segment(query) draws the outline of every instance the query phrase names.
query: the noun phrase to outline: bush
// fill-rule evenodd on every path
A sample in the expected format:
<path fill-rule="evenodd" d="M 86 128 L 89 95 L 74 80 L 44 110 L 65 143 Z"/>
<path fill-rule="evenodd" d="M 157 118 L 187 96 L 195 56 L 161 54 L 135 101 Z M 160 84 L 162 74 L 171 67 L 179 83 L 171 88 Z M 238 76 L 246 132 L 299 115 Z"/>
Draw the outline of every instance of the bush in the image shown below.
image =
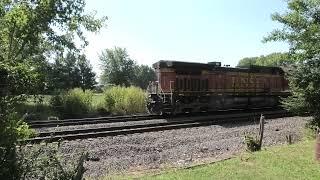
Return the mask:
<path fill-rule="evenodd" d="M 261 149 L 261 145 L 259 144 L 259 140 L 248 134 L 246 134 L 244 138 L 244 141 L 247 147 L 247 150 L 251 152 L 258 151 Z"/>
<path fill-rule="evenodd" d="M 127 114 L 138 113 L 142 113 L 146 112 L 145 105 L 146 105 L 145 98 L 146 100 L 145 92 L 141 89 L 136 87 L 130 86 L 132 87 L 123 87 L 117 86 L 112 88 L 104 90 L 104 103 L 106 110 L 114 114 Z"/>
<path fill-rule="evenodd" d="M 20 167 L 15 175 L 16 179 L 56 179 L 67 180 L 71 179 L 78 180 L 82 179 L 84 174 L 85 170 L 83 166 L 85 160 L 87 160 L 88 153 L 83 152 L 79 155 L 72 155 L 72 157 L 67 158 L 62 156 L 62 154 L 58 152 L 60 144 L 58 143 L 53 143 L 47 144 L 43 143 L 39 145 L 26 145 L 18 146 L 17 151 L 17 163 Z"/>
<path fill-rule="evenodd" d="M 69 118 L 82 117 L 86 115 L 92 111 L 92 105 L 93 95 L 92 91 L 86 90 L 84 93 L 81 89 L 77 88 L 76 89 L 70 90 L 67 92 L 63 92 L 58 95 L 53 96 L 50 101 L 50 103 L 54 110 L 58 113 L 64 118 Z"/>
<path fill-rule="evenodd" d="M 21 117 L 26 121 L 39 120 L 43 119 L 47 119 L 48 116 L 53 116 L 55 115 L 51 108 L 49 104 L 49 101 L 51 96 L 43 95 L 25 95 L 25 97 L 24 101 L 20 101 L 15 103 L 14 107 L 14 111 Z"/>
<path fill-rule="evenodd" d="M 32 137 L 35 133 L 33 130 L 29 129 L 28 125 L 20 119 L 17 113 L 7 111 L 6 113 L 0 114 L 0 156 L 1 157 L 0 164 L 0 179 L 20 179 L 15 177 L 19 170 L 19 166 L 17 158 L 16 149 L 16 145 L 18 141 Z"/>
<path fill-rule="evenodd" d="M 96 112 L 99 116 L 107 116 L 111 114 L 106 107 L 104 102 L 100 102 L 96 104 L 95 103 L 94 108 Z"/>

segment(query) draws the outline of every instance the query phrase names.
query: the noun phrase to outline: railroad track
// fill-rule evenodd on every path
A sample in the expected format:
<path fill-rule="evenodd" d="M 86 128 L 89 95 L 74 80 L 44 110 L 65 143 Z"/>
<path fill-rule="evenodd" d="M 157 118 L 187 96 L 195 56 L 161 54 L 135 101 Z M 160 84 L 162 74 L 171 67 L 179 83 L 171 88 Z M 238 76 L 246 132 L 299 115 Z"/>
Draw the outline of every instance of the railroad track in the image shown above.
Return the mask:
<path fill-rule="evenodd" d="M 159 118 L 162 116 L 156 115 L 134 115 L 132 116 L 123 116 L 105 117 L 91 118 L 73 119 L 53 120 L 45 120 L 33 121 L 29 121 L 28 124 L 31 128 L 36 128 L 51 127 L 64 126 L 81 125 L 90 124 L 109 123 L 121 122 L 134 121 L 139 121 Z"/>
<path fill-rule="evenodd" d="M 90 118 L 74 119 L 52 120 L 41 120 L 31 121 L 27 122 L 30 127 L 33 128 L 58 127 L 61 126 L 84 125 L 92 124 L 109 123 L 125 122 L 132 121 L 141 121 L 146 120 L 157 119 L 166 118 L 166 117 L 158 115 L 133 115 L 129 116 L 120 116 L 106 117 Z M 217 111 L 212 113 L 207 113 L 185 114 L 181 114 L 170 117 L 168 118 L 174 118 L 185 117 L 196 116 L 211 115 L 214 113 L 214 115 L 222 115 L 227 113 L 231 113 L 252 112 L 258 112 L 270 110 L 270 108 L 262 108 L 264 109 L 238 110 L 240 109 L 234 110 L 225 110 Z"/>
<path fill-rule="evenodd" d="M 38 137 L 26 140 L 26 142 L 33 143 L 38 143 L 43 141 L 50 142 L 62 140 L 70 140 L 81 139 L 94 138 L 106 136 L 126 135 L 129 134 L 157 131 L 194 127 L 205 126 L 222 123 L 235 121 L 236 122 L 247 120 L 251 120 L 258 119 L 262 113 L 266 118 L 273 118 L 286 116 L 290 115 L 286 111 L 282 110 L 276 111 L 268 111 L 245 113 L 232 114 L 216 115 L 212 115 L 195 117 L 190 119 L 183 120 L 183 118 L 175 118 L 171 119 L 166 122 L 143 124 L 107 127 L 80 129 L 60 131 L 44 132 L 38 134 Z"/>

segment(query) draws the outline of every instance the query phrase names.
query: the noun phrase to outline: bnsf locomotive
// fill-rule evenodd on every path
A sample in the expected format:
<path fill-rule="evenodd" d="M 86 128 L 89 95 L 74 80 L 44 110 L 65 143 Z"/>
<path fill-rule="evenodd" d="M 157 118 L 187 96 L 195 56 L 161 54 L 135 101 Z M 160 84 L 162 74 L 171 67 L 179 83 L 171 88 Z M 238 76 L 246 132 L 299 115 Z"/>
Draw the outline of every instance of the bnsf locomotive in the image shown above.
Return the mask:
<path fill-rule="evenodd" d="M 230 109 L 244 109 L 270 107 L 274 107 L 279 105 L 279 98 L 289 96 L 288 83 L 284 76 L 282 68 L 274 67 L 252 66 L 244 68 L 239 67 L 235 68 L 229 67 L 222 67 L 220 62 L 200 63 L 196 63 L 173 61 L 160 61 L 152 65 L 156 72 L 157 81 L 150 83 L 148 87 L 148 99 L 147 108 L 151 114 L 174 114 L 176 113 L 212 111 Z"/>

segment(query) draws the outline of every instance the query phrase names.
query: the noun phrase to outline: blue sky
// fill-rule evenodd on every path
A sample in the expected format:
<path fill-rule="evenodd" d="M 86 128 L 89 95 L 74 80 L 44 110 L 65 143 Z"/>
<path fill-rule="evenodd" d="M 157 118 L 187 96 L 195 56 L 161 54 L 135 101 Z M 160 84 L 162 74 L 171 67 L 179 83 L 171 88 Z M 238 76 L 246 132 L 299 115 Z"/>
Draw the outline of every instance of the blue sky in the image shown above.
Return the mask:
<path fill-rule="evenodd" d="M 89 45 L 86 49 L 86 53 L 92 64 L 96 72 L 100 73 L 98 55 L 104 49 L 116 46 L 126 48 L 130 56 L 140 64 L 145 64 L 150 65 L 160 59 L 199 62 L 221 61 L 224 64 L 235 66 L 240 58 L 247 57 L 265 55 L 274 52 L 283 52 L 288 50 L 288 45 L 284 43 L 261 43 L 262 38 L 274 29 L 281 26 L 277 23 L 272 21 L 270 17 L 273 12 L 284 12 L 286 9 L 286 4 L 284 0 L 87 0 L 87 4 L 86 9 L 88 12 L 96 10 L 99 16 L 108 16 L 107 27 L 103 28 L 98 34 L 88 34 Z"/>

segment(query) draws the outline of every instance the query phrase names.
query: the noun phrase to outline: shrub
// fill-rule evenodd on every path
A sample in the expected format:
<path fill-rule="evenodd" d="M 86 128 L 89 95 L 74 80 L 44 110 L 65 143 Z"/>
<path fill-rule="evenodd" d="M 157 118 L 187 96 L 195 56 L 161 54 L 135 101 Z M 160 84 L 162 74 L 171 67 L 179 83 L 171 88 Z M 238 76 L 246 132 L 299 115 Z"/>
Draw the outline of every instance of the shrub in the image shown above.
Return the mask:
<path fill-rule="evenodd" d="M 259 144 L 259 140 L 248 134 L 246 134 L 244 138 L 244 141 L 247 147 L 247 150 L 251 152 L 258 151 L 261 149 L 261 145 Z"/>
<path fill-rule="evenodd" d="M 92 91 L 86 90 L 88 91 L 83 92 L 81 89 L 77 88 L 75 89 L 70 90 L 67 92 L 63 92 L 58 95 L 53 96 L 51 99 L 50 103 L 53 108 L 57 112 L 64 118 L 68 118 L 81 117 L 87 115 L 92 109 L 92 105 L 93 95 Z"/>
<path fill-rule="evenodd" d="M 20 179 L 15 177 L 18 173 L 19 169 L 18 171 L 19 166 L 18 161 L 16 157 L 16 145 L 18 141 L 32 137 L 35 133 L 33 130 L 29 129 L 28 125 L 20 119 L 17 113 L 7 111 L 2 114 L 0 112 L 0 124 L 1 122 L 0 131 L 0 158 L 1 156 L 0 165 L 0 179 Z"/>
<path fill-rule="evenodd" d="M 105 90 L 104 93 L 104 103 L 106 110 L 114 114 L 125 114 L 140 113 L 144 113 L 145 111 L 145 92 L 141 89 L 136 87 L 130 86 L 132 87 L 123 87 L 117 86 Z"/>
<path fill-rule="evenodd" d="M 17 115 L 22 116 L 25 121 L 37 120 L 42 119 L 47 119 L 48 116 L 52 116 L 56 115 L 53 111 L 52 107 L 50 106 L 49 101 L 50 100 L 49 96 L 43 95 L 34 95 L 32 96 L 27 96 L 26 101 L 17 103 L 15 106 L 15 111 L 19 114 Z"/>
<path fill-rule="evenodd" d="M 16 179 L 57 179 L 66 180 L 73 179 L 78 180 L 82 179 L 84 174 L 85 170 L 83 166 L 85 160 L 87 160 L 88 154 L 84 152 L 79 155 L 72 155 L 72 157 L 67 158 L 62 156 L 59 152 L 60 143 L 52 143 L 48 144 L 42 143 L 39 145 L 23 145 L 17 147 L 17 163 L 19 166 L 15 175 Z"/>
<path fill-rule="evenodd" d="M 57 113 L 61 115 L 62 113 L 63 115 L 64 109 L 64 98 L 65 94 L 64 92 L 60 92 L 60 93 L 53 95 L 50 100 L 50 104 L 52 109 Z"/>
<path fill-rule="evenodd" d="M 95 103 L 94 108 L 95 110 L 98 115 L 102 116 L 106 116 L 110 115 L 110 113 L 106 107 L 104 103 L 105 102 L 100 102 L 96 104 Z"/>

